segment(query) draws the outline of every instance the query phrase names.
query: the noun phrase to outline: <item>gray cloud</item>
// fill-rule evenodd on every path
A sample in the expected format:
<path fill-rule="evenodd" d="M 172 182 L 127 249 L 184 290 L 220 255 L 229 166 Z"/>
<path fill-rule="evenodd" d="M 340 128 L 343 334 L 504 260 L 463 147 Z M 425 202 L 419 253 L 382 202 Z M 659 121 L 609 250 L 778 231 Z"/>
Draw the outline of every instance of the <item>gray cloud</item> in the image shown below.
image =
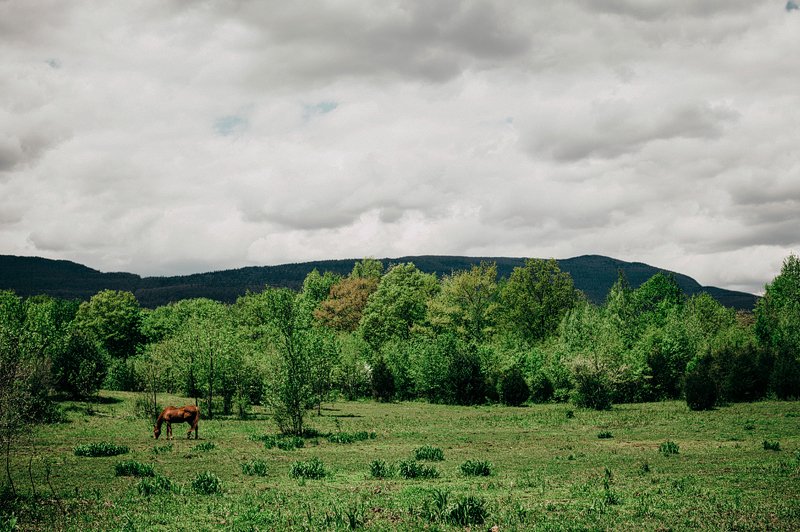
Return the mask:
<path fill-rule="evenodd" d="M 103 270 L 166 274 L 324 258 L 434 253 L 565 257 L 596 252 L 685 272 L 708 284 L 758 291 L 778 270 L 783 257 L 799 248 L 800 174 L 795 151 L 800 141 L 800 73 L 794 64 L 798 21 L 779 5 L 738 0 L 689 1 L 575 0 L 536 2 L 421 1 L 380 3 L 363 0 L 329 2 L 147 1 L 134 4 L 100 4 L 85 2 L 0 2 L 0 252 L 73 259 Z"/>

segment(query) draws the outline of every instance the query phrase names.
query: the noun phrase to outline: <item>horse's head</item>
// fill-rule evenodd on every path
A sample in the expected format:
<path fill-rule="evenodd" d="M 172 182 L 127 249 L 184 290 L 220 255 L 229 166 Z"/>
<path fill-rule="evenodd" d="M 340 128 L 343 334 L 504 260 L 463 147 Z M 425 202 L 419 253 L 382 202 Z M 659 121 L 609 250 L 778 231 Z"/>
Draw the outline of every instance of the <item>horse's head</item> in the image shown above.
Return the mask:
<path fill-rule="evenodd" d="M 155 425 L 153 430 L 154 438 L 157 439 L 158 439 L 161 433 L 161 428 L 156 425 Z"/>

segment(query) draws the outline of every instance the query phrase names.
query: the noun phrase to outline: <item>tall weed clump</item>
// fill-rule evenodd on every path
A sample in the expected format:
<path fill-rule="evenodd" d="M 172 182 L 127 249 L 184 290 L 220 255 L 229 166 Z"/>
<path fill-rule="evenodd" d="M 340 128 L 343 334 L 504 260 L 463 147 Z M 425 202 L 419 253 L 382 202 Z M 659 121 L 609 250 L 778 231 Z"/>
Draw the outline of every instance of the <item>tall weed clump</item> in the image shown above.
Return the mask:
<path fill-rule="evenodd" d="M 155 475 L 153 465 L 139 462 L 135 460 L 126 460 L 128 461 L 118 462 L 115 466 L 115 476 L 154 477 Z"/>
<path fill-rule="evenodd" d="M 414 455 L 417 460 L 434 461 L 444 461 L 444 454 L 441 448 L 425 445 L 414 450 Z"/>
<path fill-rule="evenodd" d="M 403 460 L 398 463 L 398 469 L 400 476 L 406 479 L 415 479 L 417 478 L 430 479 L 439 477 L 439 473 L 434 466 L 427 466 L 420 464 L 411 458 L 410 460 Z"/>
<path fill-rule="evenodd" d="M 73 448 L 73 451 L 76 456 L 95 457 L 101 457 L 114 456 L 129 453 L 129 447 L 106 442 L 98 442 L 100 443 L 81 444 Z"/>
<path fill-rule="evenodd" d="M 208 471 L 206 471 L 197 475 L 192 481 L 192 488 L 197 494 L 209 495 L 221 493 L 222 489 L 222 483 L 218 476 Z"/>
<path fill-rule="evenodd" d="M 491 476 L 493 467 L 490 462 L 482 460 L 467 460 L 460 465 L 460 469 L 463 475 L 468 476 Z"/>
<path fill-rule="evenodd" d="M 307 461 L 296 461 L 291 465 L 289 474 L 291 478 L 304 479 L 319 479 L 323 478 L 329 474 L 325 468 L 323 463 L 318 457 L 314 457 Z"/>

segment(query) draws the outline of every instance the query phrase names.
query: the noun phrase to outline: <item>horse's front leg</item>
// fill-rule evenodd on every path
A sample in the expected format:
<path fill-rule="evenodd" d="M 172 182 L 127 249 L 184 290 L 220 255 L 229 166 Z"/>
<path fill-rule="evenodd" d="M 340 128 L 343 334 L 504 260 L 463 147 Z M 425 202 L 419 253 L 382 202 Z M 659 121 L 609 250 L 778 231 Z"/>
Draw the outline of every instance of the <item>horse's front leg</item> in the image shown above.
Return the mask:
<path fill-rule="evenodd" d="M 172 429 L 171 424 L 170 422 L 167 422 L 167 439 L 173 439 Z"/>

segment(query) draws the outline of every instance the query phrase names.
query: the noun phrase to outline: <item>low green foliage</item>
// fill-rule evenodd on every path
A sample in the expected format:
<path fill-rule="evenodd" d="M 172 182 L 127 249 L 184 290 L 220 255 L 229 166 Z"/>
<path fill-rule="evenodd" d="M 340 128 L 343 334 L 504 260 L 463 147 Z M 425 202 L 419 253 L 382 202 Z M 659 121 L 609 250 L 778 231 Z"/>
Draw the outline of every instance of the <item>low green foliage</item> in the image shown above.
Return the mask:
<path fill-rule="evenodd" d="M 616 405 L 612 411 L 579 410 L 564 404 L 532 404 L 523 410 L 500 406 L 454 407 L 411 401 L 388 403 L 337 401 L 312 420 L 321 433 L 319 447 L 292 451 L 265 450 L 256 434 L 278 432 L 262 405 L 253 406 L 253 415 L 247 422 L 221 416 L 202 420 L 205 441 L 174 440 L 172 452 L 156 453 L 150 427 L 126 418 L 136 394 L 111 391 L 98 405 L 99 414 L 91 417 L 65 403 L 71 423 L 35 427 L 35 450 L 27 445 L 11 446 L 10 470 L 18 496 L 11 495 L 7 482 L 0 480 L 0 516 L 15 515 L 19 530 L 179 530 L 190 526 L 198 530 L 344 530 L 358 528 L 381 530 L 487 530 L 496 524 L 500 530 L 731 529 L 745 528 L 784 531 L 800 529 L 800 429 L 797 404 L 767 400 L 753 403 L 736 403 L 698 414 L 689 410 L 683 400 Z M 127 456 L 88 459 L 72 456 L 74 445 L 92 441 L 124 443 L 132 448 Z M 488 514 L 483 524 L 460 525 L 468 518 L 449 518 L 461 498 L 479 495 Z M 330 473 L 322 481 L 289 476 L 293 460 L 308 460 L 314 455 Z M 113 479 L 115 463 L 130 459 L 154 465 L 155 477 Z M 357 429 L 375 430 L 381 437 L 349 446 L 327 442 L 327 434 Z M 212 471 L 221 481 L 222 495 L 196 495 L 191 480 L 201 471 Z M 441 447 L 448 462 L 414 461 L 413 449 L 425 443 Z M 492 476 L 467 476 L 459 466 L 469 458 L 474 462 L 492 460 Z M 681 444 L 678 456 L 661 456 L 658 445 L 668 440 Z M 190 449 L 203 441 L 221 442 L 214 451 L 201 454 Z M 781 453 L 762 450 L 762 441 L 780 441 Z M 163 394 L 165 404 L 187 404 L 191 399 Z M 33 498 L 28 470 L 30 456 L 37 497 Z M 461 503 L 461 513 L 467 515 L 481 504 Z M 266 461 L 268 477 L 259 477 L 258 460 Z M 614 439 L 598 440 L 600 430 L 613 431 Z M 575 409 L 575 419 L 565 419 L 566 409 Z M 435 466 L 441 476 L 425 472 L 426 466 Z M 359 425 L 338 427 L 336 419 Z M 398 464 L 408 459 L 401 476 Z M 67 512 L 61 512 L 53 491 Z M 742 426 L 753 424 L 752 433 Z"/>
<path fill-rule="evenodd" d="M 394 472 L 392 467 L 388 465 L 386 461 L 381 459 L 376 459 L 371 461 L 369 465 L 371 477 L 380 479 L 389 478 L 393 476 Z"/>
<path fill-rule="evenodd" d="M 165 445 L 158 446 L 158 445 L 153 446 L 151 450 L 154 454 L 158 454 L 171 453 L 173 450 L 173 445 L 174 444 L 170 443 L 166 445 Z"/>
<path fill-rule="evenodd" d="M 375 432 L 360 431 L 352 433 L 341 432 L 329 435 L 327 438 L 330 443 L 349 444 L 376 438 L 377 436 Z"/>
<path fill-rule="evenodd" d="M 219 477 L 213 473 L 207 471 L 200 473 L 192 480 L 191 486 L 195 493 L 206 495 L 221 493 L 222 489 L 222 483 Z"/>
<path fill-rule="evenodd" d="M 665 455 L 671 455 L 679 453 L 679 446 L 675 442 L 671 441 L 666 441 L 661 443 L 659 447 L 660 452 Z"/>
<path fill-rule="evenodd" d="M 401 460 L 398 464 L 399 475 L 405 479 L 413 479 L 420 478 L 427 479 L 438 478 L 440 475 L 434 466 L 429 466 L 423 465 L 412 459 L 407 460 Z"/>
<path fill-rule="evenodd" d="M 205 452 L 210 451 L 215 449 L 216 447 L 215 443 L 211 442 L 204 442 L 199 444 L 198 444 L 193 447 L 192 450 L 197 451 Z"/>
<path fill-rule="evenodd" d="M 486 507 L 486 503 L 484 499 L 476 496 L 469 495 L 460 498 L 449 510 L 447 514 L 446 521 L 450 524 L 457 525 L 463 527 L 474 525 L 480 525 L 484 523 L 488 517 L 489 513 Z"/>
<path fill-rule="evenodd" d="M 73 451 L 76 456 L 95 457 L 100 457 L 115 456 L 128 453 L 130 449 L 126 446 L 118 445 L 106 442 L 100 442 L 98 443 L 82 444 L 74 447 Z"/>
<path fill-rule="evenodd" d="M 763 446 L 764 450 L 779 451 L 781 450 L 781 447 L 779 441 L 772 441 L 764 440 L 763 442 Z"/>
<path fill-rule="evenodd" d="M 612 432 L 608 431 L 602 431 L 597 434 L 598 439 L 609 439 L 613 438 Z"/>
<path fill-rule="evenodd" d="M 460 465 L 461 472 L 466 476 L 491 476 L 493 467 L 490 462 L 483 460 L 467 460 Z"/>
<path fill-rule="evenodd" d="M 166 493 L 181 491 L 166 477 L 158 475 L 150 478 L 144 478 L 138 483 L 137 488 L 139 494 L 146 496 L 158 495 Z"/>
<path fill-rule="evenodd" d="M 256 441 L 260 441 L 264 443 L 265 448 L 270 449 L 277 447 L 279 450 L 289 451 L 305 447 L 305 442 L 304 438 L 298 436 L 276 435 L 264 435 L 256 436 L 251 436 L 250 439 Z"/>
<path fill-rule="evenodd" d="M 115 475 L 118 476 L 152 477 L 155 475 L 153 465 L 142 463 L 135 460 L 126 460 L 128 461 L 118 462 L 115 466 Z"/>
<path fill-rule="evenodd" d="M 414 449 L 414 455 L 417 460 L 436 461 L 444 461 L 444 454 L 441 448 L 426 445 L 421 447 Z"/>
<path fill-rule="evenodd" d="M 266 461 L 257 459 L 241 464 L 242 471 L 245 475 L 254 476 L 267 476 L 268 472 L 268 465 Z"/>
<path fill-rule="evenodd" d="M 289 474 L 291 478 L 306 479 L 319 479 L 323 478 L 329 474 L 325 468 L 323 463 L 318 457 L 314 457 L 307 461 L 296 461 L 291 465 Z"/>

